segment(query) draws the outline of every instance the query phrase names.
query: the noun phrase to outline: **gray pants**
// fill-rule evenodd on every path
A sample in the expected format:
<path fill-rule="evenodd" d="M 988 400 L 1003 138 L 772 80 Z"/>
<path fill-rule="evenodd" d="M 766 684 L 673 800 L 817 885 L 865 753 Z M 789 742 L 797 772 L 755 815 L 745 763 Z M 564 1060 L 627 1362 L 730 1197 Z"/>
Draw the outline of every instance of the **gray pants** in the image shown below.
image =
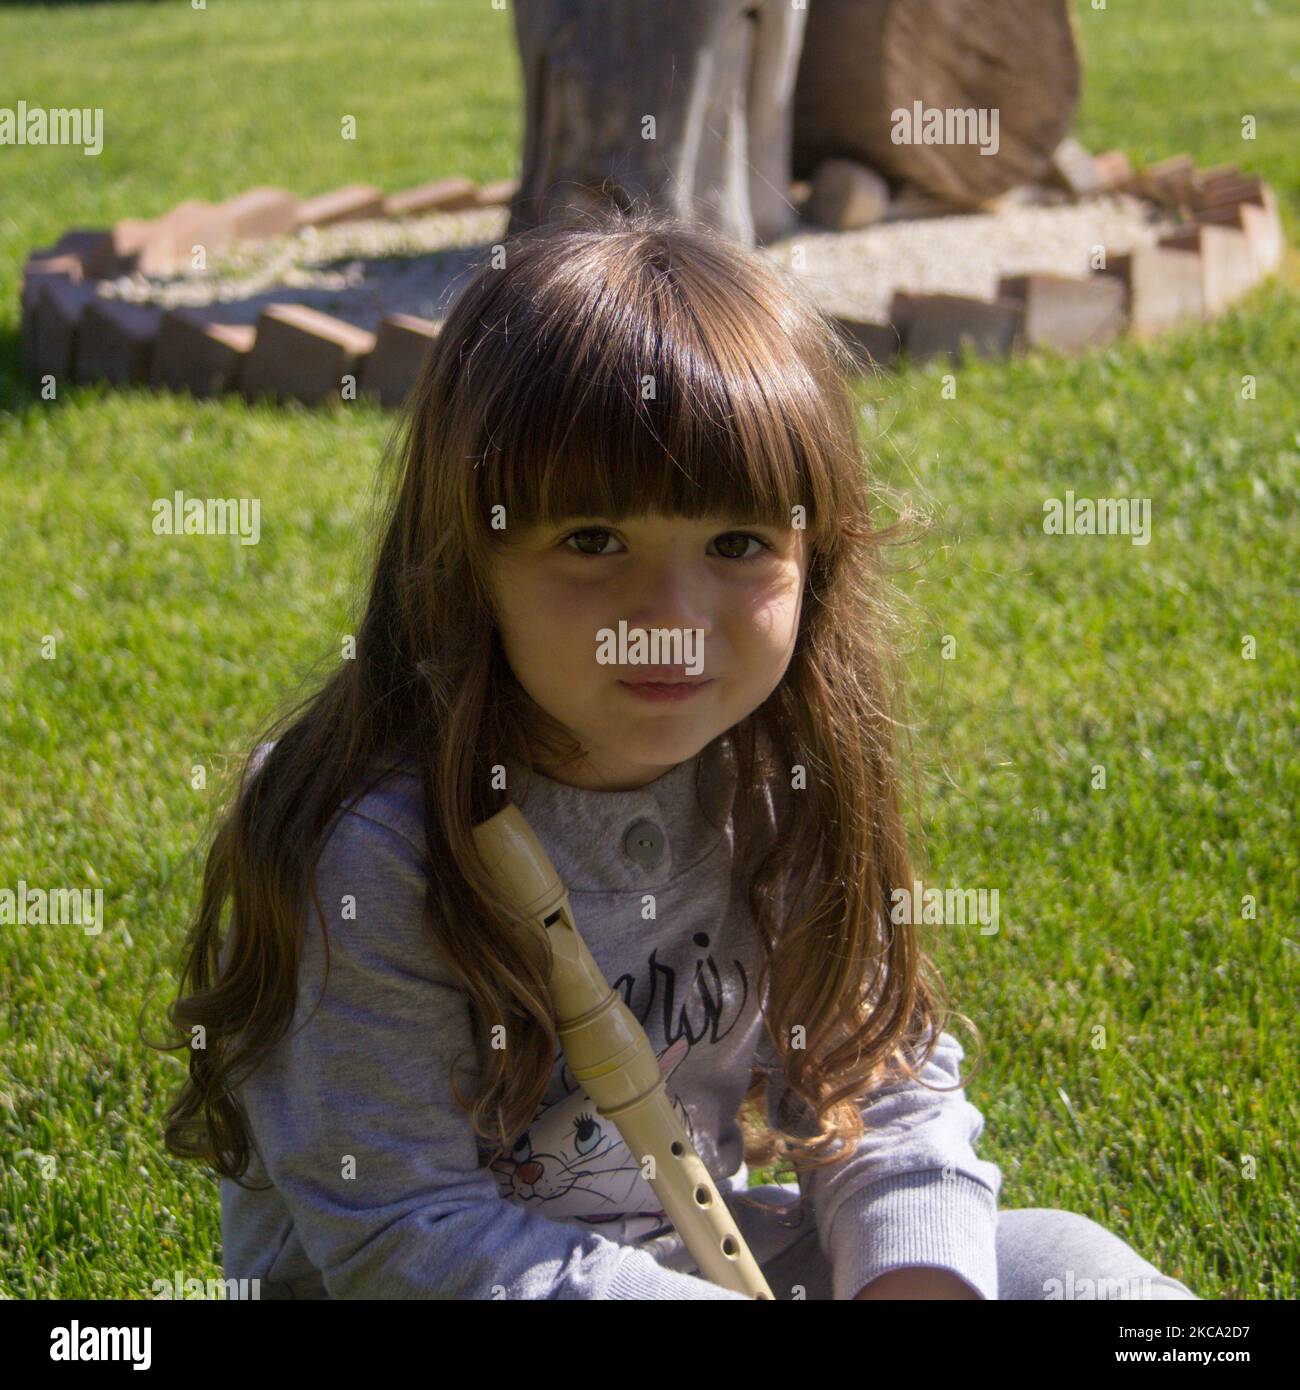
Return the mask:
<path fill-rule="evenodd" d="M 999 1209 L 996 1243 L 999 1300 L 1102 1299 L 1183 1300 L 1199 1298 L 1184 1283 L 1162 1273 L 1117 1236 L 1089 1218 L 1067 1210 L 1045 1208 Z M 790 1299 L 795 1285 L 805 1288 L 804 1299 L 831 1300 L 831 1267 L 821 1250 L 810 1204 L 805 1204 L 804 1223 L 792 1240 L 788 1232 L 777 1238 L 783 1246 L 774 1252 L 748 1218 L 737 1212 L 738 1219 L 752 1252 L 777 1300 Z M 800 1196 L 797 1182 L 748 1188 L 744 1196 L 782 1208 L 790 1207 Z M 770 1233 L 772 1226 L 765 1220 L 761 1226 Z"/>

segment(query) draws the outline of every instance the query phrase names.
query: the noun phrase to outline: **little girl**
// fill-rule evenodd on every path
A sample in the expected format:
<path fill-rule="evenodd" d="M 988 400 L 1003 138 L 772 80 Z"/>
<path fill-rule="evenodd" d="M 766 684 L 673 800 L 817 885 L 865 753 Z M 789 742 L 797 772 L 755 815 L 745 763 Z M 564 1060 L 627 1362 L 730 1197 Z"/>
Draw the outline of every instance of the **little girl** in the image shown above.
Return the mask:
<path fill-rule="evenodd" d="M 576 1085 L 559 1045 L 548 995 L 549 953 L 512 922 L 475 851 L 471 830 L 511 801 L 523 812 L 566 884 L 579 933 L 648 1034 L 675 1106 L 777 1299 L 1196 1297 L 1092 1221 L 1062 1210 L 996 1210 L 1002 1174 L 973 1150 L 984 1121 L 962 1092 L 961 1059 L 913 925 L 891 922 L 892 890 L 913 884 L 893 735 L 900 708 L 879 551 L 847 377 L 858 364 L 827 319 L 765 259 L 699 228 L 637 210 L 516 237 L 459 295 L 403 417 L 399 478 L 379 543 L 353 655 L 254 752 L 211 849 L 173 1021 L 190 1052 L 189 1078 L 169 1113 L 168 1149 L 210 1163 L 221 1176 L 225 1276 L 259 1280 L 261 1298 L 739 1299 L 704 1278 L 618 1134 Z M 792 1172 L 786 1183 L 748 1189 L 748 1163 Z"/>

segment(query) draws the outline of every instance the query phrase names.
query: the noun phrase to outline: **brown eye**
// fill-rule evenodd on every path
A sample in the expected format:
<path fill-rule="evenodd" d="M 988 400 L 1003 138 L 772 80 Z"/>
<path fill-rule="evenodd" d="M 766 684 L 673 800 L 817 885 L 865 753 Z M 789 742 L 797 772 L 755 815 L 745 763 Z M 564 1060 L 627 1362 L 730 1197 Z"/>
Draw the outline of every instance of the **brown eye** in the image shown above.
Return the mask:
<path fill-rule="evenodd" d="M 770 547 L 758 537 L 748 533 L 727 533 L 713 542 L 720 548 L 720 554 L 725 558 L 745 561 L 757 559 Z M 755 552 L 745 554 L 746 546 L 752 541 L 758 548 Z M 725 547 L 738 546 L 739 550 L 733 553 Z"/>
<path fill-rule="evenodd" d="M 607 542 L 611 535 L 609 531 L 598 528 L 590 528 L 576 532 L 565 538 L 564 546 L 569 547 L 571 541 L 578 545 L 575 553 L 594 556 L 606 553 L 603 542 Z M 594 539 L 599 543 L 593 548 L 587 548 L 584 542 L 589 542 Z"/>

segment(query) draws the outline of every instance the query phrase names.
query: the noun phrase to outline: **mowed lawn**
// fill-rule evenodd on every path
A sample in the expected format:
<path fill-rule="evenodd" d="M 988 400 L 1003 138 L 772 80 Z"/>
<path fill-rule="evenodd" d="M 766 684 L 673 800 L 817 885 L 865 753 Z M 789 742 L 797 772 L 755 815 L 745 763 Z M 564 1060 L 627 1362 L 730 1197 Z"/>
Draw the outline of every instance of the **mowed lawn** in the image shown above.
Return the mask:
<path fill-rule="evenodd" d="M 863 385 L 864 437 L 882 481 L 928 511 L 930 530 L 896 559 L 909 630 L 927 867 L 936 884 L 999 890 L 1000 930 L 927 929 L 955 1007 L 978 1024 L 983 1060 L 968 1093 L 988 1121 L 979 1152 L 1003 1168 L 1003 1207 L 1060 1206 L 1092 1216 L 1205 1297 L 1296 1298 L 1297 1007 L 1300 983 L 1296 826 L 1297 631 L 1300 285 L 1294 249 L 1281 277 L 1208 327 L 1079 358 L 965 364 L 945 400 L 938 366 Z M 390 417 L 360 403 L 313 412 L 80 387 L 41 403 L 19 382 L 17 299 L 23 258 L 61 233 L 273 182 L 305 195 L 357 180 L 392 189 L 456 172 L 484 181 L 517 173 L 520 89 L 510 13 L 456 3 L 225 0 L 207 8 L 125 4 L 0 10 L 4 105 L 103 106 L 106 147 L 97 159 L 70 148 L 0 147 L 0 537 L 0 886 L 102 887 L 107 926 L 96 936 L 72 926 L 1 925 L 0 1294 L 11 1297 L 150 1297 L 155 1279 L 220 1277 L 219 1211 L 214 1177 L 162 1153 L 160 1125 L 182 1063 L 144 1045 L 161 1035 L 207 838 L 231 761 L 311 672 L 329 668 L 353 623 L 372 496 Z M 1227 10 L 1214 0 L 1150 0 L 1078 12 L 1087 68 L 1078 137 L 1146 163 L 1185 149 L 1202 165 L 1235 162 L 1273 181 L 1292 243 L 1299 228 L 1300 17 L 1275 2 Z M 260 498 L 261 541 L 154 535 L 150 503 L 179 489 L 193 496 Z M 1044 535 L 1043 501 L 1074 495 L 1150 498 L 1152 539 Z M 1257 139 L 1241 139 L 1242 115 L 1257 117 Z M 342 116 L 356 117 L 357 140 L 340 139 Z"/>

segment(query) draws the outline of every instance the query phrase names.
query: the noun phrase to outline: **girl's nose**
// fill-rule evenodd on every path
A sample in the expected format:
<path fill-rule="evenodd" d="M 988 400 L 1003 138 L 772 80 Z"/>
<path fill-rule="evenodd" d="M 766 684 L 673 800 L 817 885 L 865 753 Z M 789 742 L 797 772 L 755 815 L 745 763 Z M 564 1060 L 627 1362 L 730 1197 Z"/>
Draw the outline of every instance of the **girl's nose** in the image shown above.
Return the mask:
<path fill-rule="evenodd" d="M 634 580 L 629 599 L 627 618 L 629 625 L 650 628 L 692 628 L 710 631 L 712 626 L 706 611 L 706 597 L 703 577 L 693 566 L 663 566 Z"/>

